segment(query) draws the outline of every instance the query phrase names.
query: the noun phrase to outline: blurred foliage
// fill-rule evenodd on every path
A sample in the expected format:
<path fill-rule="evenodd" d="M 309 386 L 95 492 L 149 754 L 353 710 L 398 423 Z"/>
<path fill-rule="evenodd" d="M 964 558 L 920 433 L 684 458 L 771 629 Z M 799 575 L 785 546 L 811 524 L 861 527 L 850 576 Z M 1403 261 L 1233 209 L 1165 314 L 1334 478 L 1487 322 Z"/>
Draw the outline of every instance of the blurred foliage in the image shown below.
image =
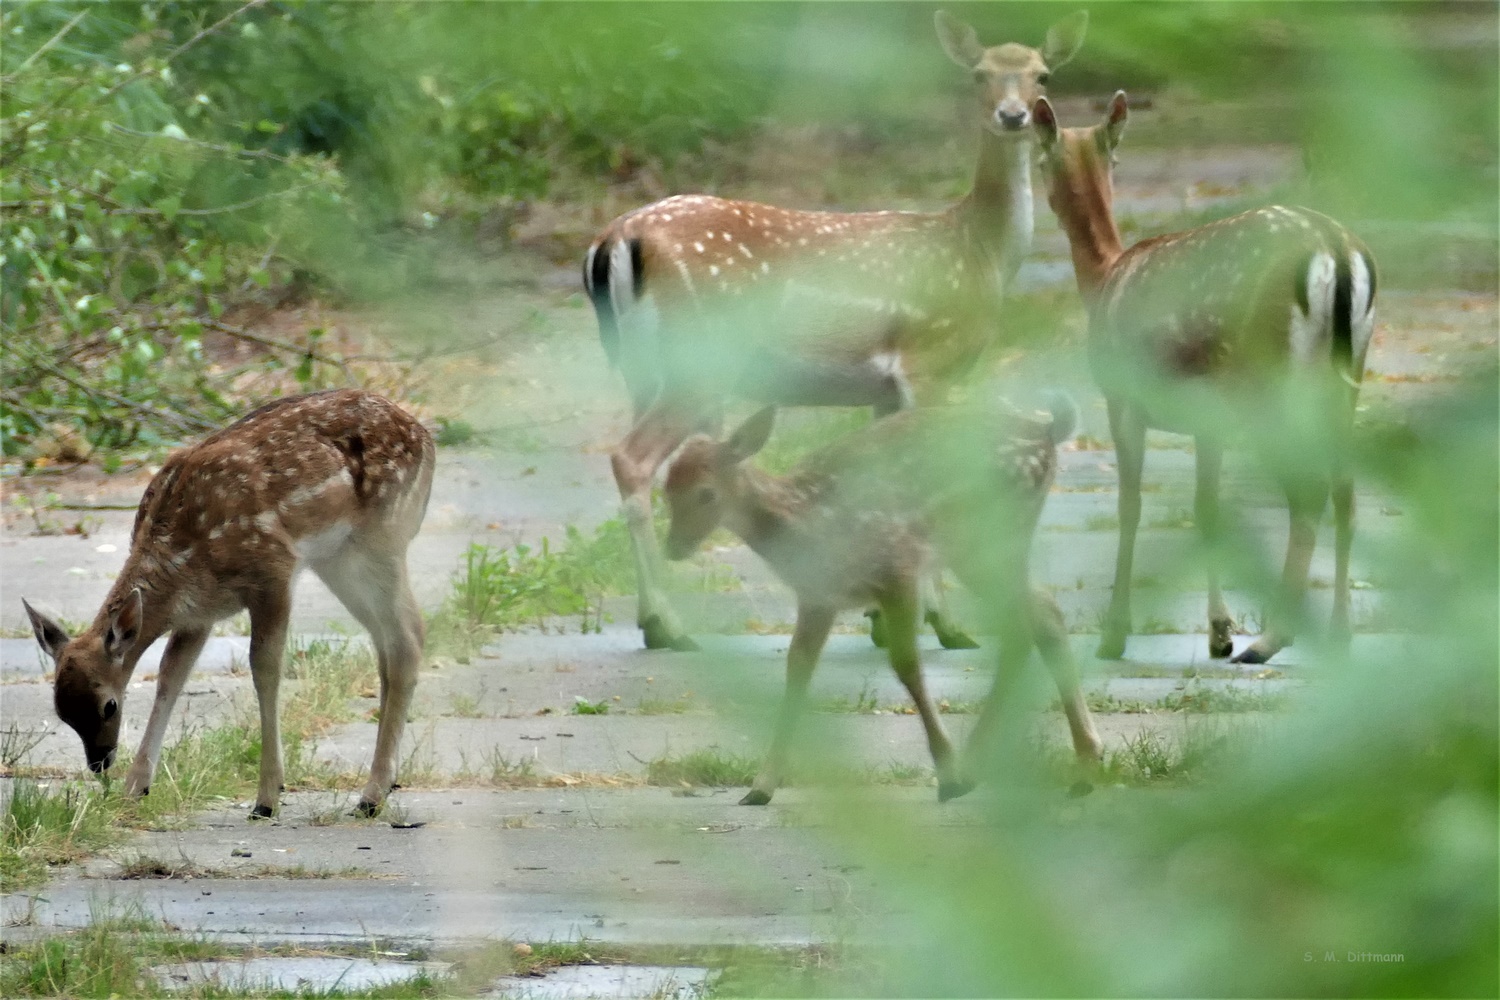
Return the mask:
<path fill-rule="evenodd" d="M 902 164 L 887 178 L 810 177 L 815 197 L 866 200 L 872 183 L 930 200 L 962 189 L 965 171 L 933 173 L 933 155 L 951 164 L 969 142 L 959 99 L 965 83 L 933 42 L 930 6 L 919 4 L 606 4 L 270 2 L 32 2 L 6 4 L 0 125 L 5 373 L 0 386 L 0 435 L 6 455 L 79 457 L 98 447 L 160 446 L 221 423 L 243 407 L 241 381 L 212 363 L 224 312 L 249 302 L 272 306 L 313 288 L 363 299 L 400 297 L 434 278 L 420 231 L 446 216 L 473 221 L 497 206 L 560 193 L 589 200 L 606 184 L 652 174 L 658 187 L 691 188 L 735 174 L 756 139 L 806 122 L 833 129 L 845 156 L 879 154 Z M 1225 113 L 1168 115 L 1132 128 L 1132 144 L 1299 143 L 1314 171 L 1308 202 L 1347 218 L 1495 220 L 1494 47 L 1452 37 L 1454 31 L 1495 32 L 1482 18 L 1433 32 L 1424 20 L 1434 5 L 1255 4 L 1108 4 L 1095 9 L 1083 54 L 1054 78 L 1055 94 L 1104 93 L 1117 87 L 1222 104 Z M 1074 3 L 965 5 L 983 40 L 1036 43 Z M 295 383 L 318 383 L 314 344 L 263 345 L 262 367 L 285 367 Z M 1433 258 L 1426 245 L 1406 257 L 1417 266 Z"/>

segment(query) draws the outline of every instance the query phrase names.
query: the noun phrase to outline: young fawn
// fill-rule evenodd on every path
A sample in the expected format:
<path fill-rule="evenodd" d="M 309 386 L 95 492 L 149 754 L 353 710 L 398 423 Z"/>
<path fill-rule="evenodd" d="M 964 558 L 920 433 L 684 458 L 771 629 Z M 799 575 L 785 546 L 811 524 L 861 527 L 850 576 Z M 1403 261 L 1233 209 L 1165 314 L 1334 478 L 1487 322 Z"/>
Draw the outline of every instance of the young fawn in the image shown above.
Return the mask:
<path fill-rule="evenodd" d="M 1186 231 L 1150 238 L 1123 250 L 1112 212 L 1112 161 L 1127 118 L 1126 96 L 1118 92 L 1101 125 L 1060 130 L 1053 109 L 1044 97 L 1032 109 L 1049 202 L 1069 238 L 1079 290 L 1089 310 L 1089 351 L 1095 377 L 1106 397 L 1119 472 L 1119 544 L 1112 597 L 1098 656 L 1122 657 L 1130 624 L 1130 588 L 1146 430 L 1154 427 L 1196 437 L 1196 520 L 1208 543 L 1218 540 L 1218 483 L 1224 438 L 1231 427 L 1243 431 L 1277 476 L 1289 502 L 1290 532 L 1278 598 L 1262 636 L 1233 659 L 1261 664 L 1292 641 L 1292 624 L 1304 596 L 1318 522 L 1331 490 L 1337 531 L 1332 633 L 1345 641 L 1349 633 L 1349 558 L 1353 532 L 1353 486 L 1347 463 L 1356 400 L 1374 324 L 1375 266 L 1368 248 L 1339 223 L 1310 209 L 1269 206 Z M 1231 654 L 1231 623 L 1211 554 L 1208 569 L 1209 652 L 1215 658 Z"/>
<path fill-rule="evenodd" d="M 1070 60 L 1082 44 L 1088 17 L 1081 11 L 1052 26 L 1041 49 L 1014 43 L 985 47 L 973 28 L 939 11 L 934 20 L 945 53 L 973 79 L 979 148 L 971 193 L 943 211 L 812 212 L 702 195 L 672 196 L 611 221 L 587 251 L 582 278 L 597 315 L 602 346 L 623 375 L 634 409 L 634 426 L 610 457 L 637 561 L 639 623 L 647 647 L 694 648 L 658 581 L 660 553 L 652 525 L 650 492 L 658 469 L 690 434 L 716 428 L 725 399 L 737 397 L 774 405 L 872 406 L 878 414 L 941 399 L 998 335 L 997 315 L 1009 284 L 1030 247 L 1033 231 L 1030 108 L 1054 70 Z M 932 621 L 945 647 L 973 644 L 938 615 Z"/>
<path fill-rule="evenodd" d="M 787 476 L 771 476 L 746 462 L 770 437 L 775 410 L 761 410 L 723 442 L 701 435 L 690 439 L 669 468 L 665 493 L 671 516 L 666 552 L 674 560 L 687 557 L 721 524 L 742 538 L 797 595 L 797 619 L 787 656 L 787 688 L 770 751 L 743 804 L 767 804 L 784 775 L 788 750 L 822 648 L 838 611 L 877 604 L 886 615 L 889 660 L 921 716 L 939 778 L 939 800 L 963 795 L 974 785 L 968 767 L 960 764 L 923 682 L 917 646 L 920 575 L 935 550 L 974 593 L 981 596 L 1000 627 L 1000 671 L 968 745 L 971 760 L 997 718 L 1009 683 L 1036 644 L 1057 685 L 1079 757 L 1097 760 L 1102 748 L 1081 694 L 1060 611 L 1048 594 L 1030 589 L 1028 563 L 1032 537 L 1055 472 L 1057 443 L 1069 436 L 1076 416 L 1070 404 L 1060 400 L 1049 419 L 934 407 L 907 411 L 885 418 L 810 456 Z"/>
<path fill-rule="evenodd" d="M 118 745 L 126 689 L 141 653 L 163 634 L 171 633 L 159 670 L 155 699 L 143 739 L 126 780 L 126 794 L 147 795 L 174 704 L 215 623 L 247 608 L 251 625 L 250 659 L 261 727 L 260 775 L 253 817 L 269 817 L 277 810 L 283 778 L 277 699 L 295 575 L 304 567 L 312 569 L 373 636 L 380 676 L 380 713 L 374 761 L 357 809 L 373 815 L 394 785 L 399 741 L 419 670 L 425 626 L 408 584 L 405 554 L 425 515 L 436 456 L 432 436 L 413 418 L 379 395 L 339 389 L 288 398 L 264 406 L 222 431 L 172 455 L 146 488 L 135 520 L 129 557 L 89 629 L 71 639 L 57 623 L 25 605 L 38 641 L 56 663 L 55 706 L 59 716 L 81 736 L 89 768 L 99 774 L 111 767 Z"/>

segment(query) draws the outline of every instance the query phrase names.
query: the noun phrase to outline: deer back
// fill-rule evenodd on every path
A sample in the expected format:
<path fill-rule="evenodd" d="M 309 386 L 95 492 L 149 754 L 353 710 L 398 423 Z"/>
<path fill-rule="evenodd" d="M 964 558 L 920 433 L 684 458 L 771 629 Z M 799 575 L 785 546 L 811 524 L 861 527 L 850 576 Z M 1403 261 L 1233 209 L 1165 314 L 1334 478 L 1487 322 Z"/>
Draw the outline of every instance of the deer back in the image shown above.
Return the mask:
<path fill-rule="evenodd" d="M 413 418 L 380 396 L 356 390 L 337 390 L 282 399 L 260 408 L 229 427 L 171 456 L 145 491 L 133 529 L 131 555 L 118 583 L 169 592 L 185 588 L 197 594 L 184 602 L 211 617 L 237 602 L 232 595 L 245 588 L 284 584 L 300 562 L 331 558 L 356 533 L 364 544 L 404 546 L 416 532 L 425 511 L 435 455 L 432 436 Z"/>

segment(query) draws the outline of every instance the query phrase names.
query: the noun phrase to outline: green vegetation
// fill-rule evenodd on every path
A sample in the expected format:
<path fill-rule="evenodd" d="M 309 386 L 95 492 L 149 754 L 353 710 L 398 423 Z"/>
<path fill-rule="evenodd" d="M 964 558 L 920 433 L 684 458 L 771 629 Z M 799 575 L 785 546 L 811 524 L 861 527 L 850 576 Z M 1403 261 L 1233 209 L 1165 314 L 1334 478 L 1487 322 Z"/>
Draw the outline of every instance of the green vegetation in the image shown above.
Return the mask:
<path fill-rule="evenodd" d="M 509 549 L 497 549 L 481 543 L 471 543 L 454 575 L 452 594 L 430 621 L 430 648 L 439 649 L 451 646 L 468 655 L 490 635 L 527 626 L 546 628 L 550 618 L 581 615 L 583 631 L 597 631 L 602 625 L 604 596 L 625 592 L 634 587 L 634 562 L 622 519 L 606 521 L 588 536 L 571 525 L 567 528 L 565 545 L 556 550 L 545 537 L 536 548 L 521 543 Z"/>
<path fill-rule="evenodd" d="M 646 780 L 648 784 L 661 786 L 734 787 L 750 785 L 759 769 L 759 760 L 715 747 L 694 750 L 684 754 L 666 754 L 647 763 Z"/>

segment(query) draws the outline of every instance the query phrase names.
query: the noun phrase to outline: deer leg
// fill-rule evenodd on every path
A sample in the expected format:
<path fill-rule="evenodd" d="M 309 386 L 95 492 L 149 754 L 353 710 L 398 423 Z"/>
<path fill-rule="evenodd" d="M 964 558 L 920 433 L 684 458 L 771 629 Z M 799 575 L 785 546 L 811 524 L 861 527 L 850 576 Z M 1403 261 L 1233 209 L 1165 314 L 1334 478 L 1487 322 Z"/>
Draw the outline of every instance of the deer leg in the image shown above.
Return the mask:
<path fill-rule="evenodd" d="M 1290 528 L 1281 586 L 1261 637 L 1235 657 L 1232 662 L 1254 664 L 1265 663 L 1278 651 L 1291 643 L 1293 635 L 1292 622 L 1300 615 L 1316 538 L 1317 525 L 1327 500 L 1328 489 L 1326 482 L 1313 485 L 1298 483 L 1287 485 Z"/>
<path fill-rule="evenodd" d="M 350 612 L 370 632 L 377 656 L 380 681 L 380 707 L 375 749 L 370 774 L 355 809 L 358 815 L 371 816 L 377 813 L 396 781 L 400 742 L 418 678 L 425 628 L 419 609 L 410 588 L 404 553 L 392 554 L 360 548 L 350 542 L 333 561 L 313 568 Z"/>
<path fill-rule="evenodd" d="M 684 651 L 700 648 L 687 634 L 661 587 L 663 561 L 652 515 L 651 490 L 655 475 L 662 462 L 699 426 L 714 419 L 717 410 L 659 400 L 650 407 L 611 456 L 612 469 L 622 500 L 623 511 L 632 542 L 638 581 L 638 621 L 647 649 L 669 648 Z"/>
<path fill-rule="evenodd" d="M 965 780 L 959 772 L 953 748 L 939 715 L 925 687 L 917 644 L 917 638 L 920 603 L 917 586 L 912 586 L 909 592 L 887 595 L 880 602 L 885 616 L 888 642 L 887 652 L 892 667 L 911 697 L 922 720 L 939 779 L 938 800 L 943 801 L 965 794 L 973 788 L 972 782 Z"/>
<path fill-rule="evenodd" d="M 798 720 L 804 709 L 808 685 L 836 615 L 834 609 L 818 606 L 810 606 L 799 602 L 796 623 L 787 654 L 787 683 L 771 746 L 750 790 L 740 801 L 740 805 L 766 805 L 784 778 L 788 756 Z"/>
<path fill-rule="evenodd" d="M 1232 652 L 1231 634 L 1233 623 L 1222 595 L 1218 565 L 1222 542 L 1219 503 L 1219 490 L 1222 461 L 1222 448 L 1218 443 L 1200 434 L 1196 439 L 1196 464 L 1195 515 L 1205 546 L 1209 628 L 1209 654 L 1211 658 L 1228 657 Z"/>
<path fill-rule="evenodd" d="M 126 778 L 125 791 L 126 796 L 147 796 L 156 769 L 173 708 L 209 635 L 208 629 L 192 631 L 176 631 L 170 637 L 159 668 L 154 702 L 142 741 Z"/>
<path fill-rule="evenodd" d="M 1349 562 L 1353 536 L 1353 524 L 1355 501 L 1352 478 L 1341 472 L 1335 476 L 1332 488 L 1332 502 L 1335 525 L 1335 563 L 1334 600 L 1329 632 L 1333 640 L 1347 647 L 1352 637 L 1350 619 Z"/>
<path fill-rule="evenodd" d="M 992 600 L 991 610 L 995 613 L 998 638 L 997 666 L 991 688 L 970 732 L 964 754 L 964 773 L 969 780 L 988 769 L 987 763 L 994 754 L 993 735 L 998 721 L 1004 714 L 1033 645 L 1032 624 L 1022 607 L 1014 590 L 983 590 Z"/>
<path fill-rule="evenodd" d="M 1119 533 L 1116 565 L 1110 603 L 1096 655 L 1100 659 L 1118 659 L 1124 656 L 1127 636 L 1131 629 L 1131 583 L 1133 556 L 1141 508 L 1140 492 L 1145 443 L 1146 427 L 1142 416 L 1135 407 L 1113 400 L 1108 400 L 1109 421 L 1115 446 L 1119 479 L 1118 508 Z"/>
<path fill-rule="evenodd" d="M 1062 706 L 1067 719 L 1075 752 L 1080 760 L 1096 762 L 1102 759 L 1102 742 L 1094 726 L 1080 686 L 1078 672 L 1068 641 L 1065 623 L 1060 609 L 1053 598 L 1043 591 L 1035 590 L 1030 595 L 1030 625 L 1033 639 L 1059 691 Z"/>
<path fill-rule="evenodd" d="M 249 606 L 251 626 L 250 656 L 252 677 L 257 699 L 261 739 L 259 778 L 256 801 L 250 815 L 252 819 L 270 817 L 278 810 L 284 778 L 279 722 L 278 697 L 290 612 L 290 588 L 281 588 L 278 593 L 264 594 Z"/>

